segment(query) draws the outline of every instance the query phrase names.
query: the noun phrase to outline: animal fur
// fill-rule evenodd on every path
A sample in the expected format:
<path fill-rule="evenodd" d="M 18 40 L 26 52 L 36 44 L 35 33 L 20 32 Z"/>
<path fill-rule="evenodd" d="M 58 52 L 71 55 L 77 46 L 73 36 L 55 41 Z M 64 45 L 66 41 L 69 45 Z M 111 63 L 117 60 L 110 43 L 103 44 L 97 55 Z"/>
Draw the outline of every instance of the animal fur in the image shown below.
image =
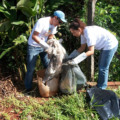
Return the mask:
<path fill-rule="evenodd" d="M 48 67 L 45 72 L 45 74 L 44 81 L 48 81 L 49 79 L 58 76 L 61 71 L 62 62 L 63 60 L 66 56 L 66 52 L 62 45 L 60 44 L 58 40 L 54 39 L 50 39 L 48 42 L 48 44 L 51 46 L 49 47 L 51 48 L 47 49 L 46 53 L 47 52 L 50 59 L 50 62 Z"/>
<path fill-rule="evenodd" d="M 38 72 L 38 84 L 40 95 L 43 97 L 48 97 L 56 95 L 57 91 L 58 93 L 59 81 L 59 77 L 61 72 L 62 62 L 63 60 L 66 56 L 66 52 L 62 45 L 60 44 L 58 40 L 54 39 L 50 39 L 48 42 L 48 43 L 50 46 L 50 48 L 45 51 L 47 52 L 50 59 L 50 62 L 46 70 L 45 71 L 44 75 L 41 79 L 40 74 L 39 70 Z M 42 82 L 45 81 L 45 84 Z"/>

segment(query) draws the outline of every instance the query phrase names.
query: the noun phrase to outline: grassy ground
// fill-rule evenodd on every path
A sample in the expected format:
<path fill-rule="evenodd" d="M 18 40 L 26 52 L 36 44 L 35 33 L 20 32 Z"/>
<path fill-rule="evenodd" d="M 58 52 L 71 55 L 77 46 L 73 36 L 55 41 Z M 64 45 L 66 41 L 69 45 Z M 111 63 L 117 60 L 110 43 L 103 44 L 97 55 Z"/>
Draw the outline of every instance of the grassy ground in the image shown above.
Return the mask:
<path fill-rule="evenodd" d="M 18 93 L 10 95 L 11 96 L 6 97 L 0 101 L 0 120 L 100 120 L 99 116 L 95 110 L 93 109 L 92 108 L 86 98 L 86 92 L 81 92 L 79 93 L 75 93 L 72 95 L 63 95 L 50 98 L 46 99 L 42 98 L 37 98 L 33 96 L 26 96 L 26 95 L 22 93 Z M 116 89 L 118 90 L 113 90 L 119 97 L 120 95 L 120 88 Z M 110 119 L 113 120 L 118 120 L 120 119 L 114 118 Z"/>

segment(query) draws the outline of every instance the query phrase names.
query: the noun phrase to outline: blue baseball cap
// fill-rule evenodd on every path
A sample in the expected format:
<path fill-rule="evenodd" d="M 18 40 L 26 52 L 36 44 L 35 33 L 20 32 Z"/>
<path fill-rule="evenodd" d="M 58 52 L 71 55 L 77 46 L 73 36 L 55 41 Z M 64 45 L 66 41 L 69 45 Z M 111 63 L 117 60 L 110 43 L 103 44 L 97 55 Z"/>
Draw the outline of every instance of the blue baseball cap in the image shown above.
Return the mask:
<path fill-rule="evenodd" d="M 65 15 L 62 11 L 58 10 L 54 12 L 54 16 L 58 16 L 56 17 L 60 18 L 61 21 L 66 22 L 68 21 L 66 20 L 65 19 Z"/>

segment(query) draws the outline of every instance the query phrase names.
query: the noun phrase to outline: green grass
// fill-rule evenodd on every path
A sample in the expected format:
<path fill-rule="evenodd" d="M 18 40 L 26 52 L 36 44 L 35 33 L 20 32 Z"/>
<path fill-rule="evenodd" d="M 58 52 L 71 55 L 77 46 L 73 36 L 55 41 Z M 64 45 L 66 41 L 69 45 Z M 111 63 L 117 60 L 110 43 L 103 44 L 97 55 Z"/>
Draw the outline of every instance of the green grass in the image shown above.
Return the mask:
<path fill-rule="evenodd" d="M 57 97 L 49 98 L 49 100 L 41 99 L 39 101 L 36 99 L 32 97 L 25 97 L 22 93 L 19 97 L 15 97 L 14 95 L 9 96 L 2 100 L 0 104 L 7 108 L 11 107 L 12 106 L 14 112 L 19 113 L 20 117 L 20 120 L 28 120 L 29 116 L 31 119 L 32 120 L 100 120 L 99 116 L 96 111 L 91 108 L 89 104 L 86 100 L 86 93 L 76 93 L 72 95 L 64 95 Z M 119 97 L 120 95 L 120 87 L 118 90 L 114 91 Z M 9 117 L 7 114 L 3 113 L 2 114 L 10 120 L 9 119 Z M 111 120 L 117 119 L 118 118 L 113 118 Z"/>

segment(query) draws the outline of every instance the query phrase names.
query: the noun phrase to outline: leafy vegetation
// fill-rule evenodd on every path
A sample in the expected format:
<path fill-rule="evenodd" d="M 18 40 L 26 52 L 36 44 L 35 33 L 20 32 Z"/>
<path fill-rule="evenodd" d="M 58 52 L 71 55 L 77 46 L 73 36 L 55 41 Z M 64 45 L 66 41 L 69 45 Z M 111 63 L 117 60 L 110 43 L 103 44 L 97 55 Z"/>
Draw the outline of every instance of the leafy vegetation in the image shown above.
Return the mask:
<path fill-rule="evenodd" d="M 17 72 L 20 77 L 20 79 L 23 79 L 25 71 L 26 71 L 26 60 L 27 40 L 31 32 L 31 30 L 34 24 L 37 19 L 37 14 L 41 14 L 41 10 L 43 6 L 43 1 L 41 0 L 25 0 L 13 1 L 11 2 L 6 0 L 2 0 L 2 2 L 0 5 L 0 10 L 1 14 L 0 21 L 0 35 L 1 41 L 0 46 L 0 58 L 1 60 L 4 59 L 4 63 L 2 65 L 4 68 L 11 72 L 16 74 Z M 7 62 L 7 67 L 6 65 Z"/>
<path fill-rule="evenodd" d="M 73 49 L 74 49 L 80 45 L 80 39 L 77 39 L 71 35 L 68 28 L 68 24 L 73 18 L 79 16 L 83 16 L 86 10 L 84 8 L 86 4 L 86 1 L 81 1 L 77 3 L 77 0 L 76 1 L 68 0 L 62 1 L 64 0 L 58 0 L 55 2 L 51 0 L 50 1 L 40 0 L 17 0 L 13 2 L 14 1 L 11 2 L 7 0 L 2 0 L 0 7 L 1 16 L 0 17 L 0 37 L 2 40 L 0 44 L 0 58 L 2 62 L 4 58 L 4 60 L 3 64 L 1 61 L 1 67 L 3 67 L 13 74 L 18 74 L 21 80 L 22 79 L 24 78 L 24 74 L 26 70 L 26 60 L 27 44 L 27 40 L 35 23 L 38 19 L 38 18 L 50 15 L 52 15 L 55 10 L 58 9 L 63 10 L 66 14 L 66 18 L 68 19 L 68 23 L 64 24 L 60 27 L 58 28 L 59 32 L 56 36 L 58 39 L 62 37 L 64 39 L 64 43 L 63 43 L 65 47 L 69 54 Z M 40 60 L 40 58 L 38 58 L 35 70 L 42 68 Z M 73 13 L 73 10 L 76 11 L 76 14 Z M 86 20 L 84 18 L 84 17 L 82 19 Z M 76 41 L 72 41 L 74 40 L 76 39 Z M 67 8 L 69 9 L 64 9 Z"/>
<path fill-rule="evenodd" d="M 50 98 L 46 101 L 45 99 L 40 99 L 39 101 L 36 99 L 30 96 L 26 97 L 22 94 L 18 94 L 20 95 L 15 97 L 16 96 L 12 95 L 10 96 L 5 98 L 4 100 L 0 102 L 1 106 L 5 106 L 7 110 L 8 109 L 11 107 L 12 107 L 12 111 L 10 112 L 14 112 L 19 115 L 20 120 L 28 120 L 28 118 L 34 120 L 46 119 L 53 120 L 98 120 L 100 119 L 99 116 L 95 110 L 93 109 L 92 108 L 86 99 L 86 93 L 75 93 L 72 95 L 64 95 L 57 97 Z M 6 114 L 3 110 L 2 115 L 7 120 L 11 119 L 10 118 L 10 116 L 7 112 Z M 120 95 L 120 87 L 118 90 L 114 91 L 119 97 Z M 118 120 L 117 118 L 113 118 L 110 120 L 114 120 L 114 119 Z"/>
<path fill-rule="evenodd" d="M 101 0 L 97 1 L 96 6 L 95 17 L 94 21 L 95 23 L 96 24 L 103 27 L 107 29 L 117 37 L 118 41 L 120 41 L 120 28 L 117 26 L 120 26 L 119 17 L 117 16 L 120 16 L 120 6 L 119 8 L 120 3 L 118 1 L 114 1 L 110 0 L 111 1 L 105 0 Z M 120 59 L 118 59 L 115 55 L 114 57 L 111 64 L 110 68 L 109 77 L 109 81 L 119 81 L 120 79 L 120 74 L 119 76 L 120 70 L 120 68 L 116 66 L 120 66 Z M 99 52 L 96 52 L 95 55 L 96 58 L 95 59 L 96 63 L 95 61 L 95 80 L 97 80 L 98 74 L 98 60 Z M 120 44 L 119 42 L 118 51 L 117 49 L 117 54 L 120 55 Z"/>
<path fill-rule="evenodd" d="M 87 4 L 88 0 L 83 1 L 81 0 L 80 1 L 76 0 L 56 0 L 55 2 L 52 0 L 46 1 L 48 0 L 17 0 L 13 1 L 3 0 L 0 3 L 0 14 L 1 12 L 0 21 L 0 37 L 1 41 L 0 42 L 0 65 L 3 69 L 2 70 L 3 74 L 6 70 L 14 74 L 18 74 L 21 80 L 22 78 L 23 80 L 26 69 L 26 60 L 27 44 L 27 40 L 36 21 L 41 17 L 52 15 L 55 10 L 59 9 L 64 11 L 65 12 L 68 23 L 62 25 L 58 29 L 59 32 L 56 35 L 57 39 L 62 38 L 64 39 L 63 45 L 66 49 L 68 53 L 69 53 L 80 46 L 80 39 L 76 38 L 72 36 L 69 30 L 69 22 L 75 18 L 76 17 L 78 17 L 87 23 Z M 120 9 L 119 5 L 120 5 L 119 1 L 105 0 L 100 0 L 96 2 L 96 6 L 94 24 L 101 26 L 109 30 L 110 31 L 117 37 L 118 41 L 120 41 L 120 28 L 117 26 L 120 26 L 119 18 L 120 14 Z M 119 81 L 120 77 L 119 72 L 120 74 L 120 67 L 119 69 L 120 64 L 119 59 L 115 56 L 110 67 L 109 80 L 112 81 Z M 98 60 L 99 52 L 95 52 L 95 81 L 97 80 L 98 74 Z M 35 70 L 41 69 L 42 68 L 40 58 L 38 58 Z M 86 73 L 86 62 L 80 65 L 84 73 Z M 119 44 L 117 53 L 120 57 L 120 46 Z"/>

